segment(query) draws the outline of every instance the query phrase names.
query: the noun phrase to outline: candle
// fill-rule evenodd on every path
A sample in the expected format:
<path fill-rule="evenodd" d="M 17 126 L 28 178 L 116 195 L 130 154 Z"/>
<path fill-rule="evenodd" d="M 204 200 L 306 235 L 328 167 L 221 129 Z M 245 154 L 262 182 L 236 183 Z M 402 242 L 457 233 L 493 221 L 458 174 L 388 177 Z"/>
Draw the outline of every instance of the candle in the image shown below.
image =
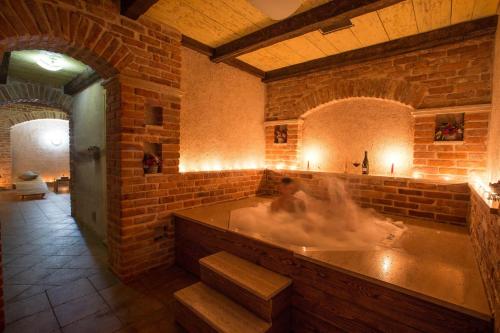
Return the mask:
<path fill-rule="evenodd" d="M 392 163 L 391 166 L 391 175 L 394 175 L 394 163 Z"/>

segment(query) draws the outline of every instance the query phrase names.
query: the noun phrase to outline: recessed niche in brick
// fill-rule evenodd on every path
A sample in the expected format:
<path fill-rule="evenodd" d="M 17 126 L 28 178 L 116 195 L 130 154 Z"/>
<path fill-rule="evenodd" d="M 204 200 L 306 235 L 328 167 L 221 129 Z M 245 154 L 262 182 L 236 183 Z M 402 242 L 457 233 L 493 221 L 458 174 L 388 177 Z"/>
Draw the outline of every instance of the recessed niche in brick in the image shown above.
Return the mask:
<path fill-rule="evenodd" d="M 148 105 L 146 106 L 145 115 L 145 125 L 163 126 L 163 108 L 160 106 Z"/>
<path fill-rule="evenodd" d="M 156 143 L 144 142 L 144 154 L 143 163 L 144 173 L 147 174 L 162 173 L 162 148 L 161 144 Z"/>

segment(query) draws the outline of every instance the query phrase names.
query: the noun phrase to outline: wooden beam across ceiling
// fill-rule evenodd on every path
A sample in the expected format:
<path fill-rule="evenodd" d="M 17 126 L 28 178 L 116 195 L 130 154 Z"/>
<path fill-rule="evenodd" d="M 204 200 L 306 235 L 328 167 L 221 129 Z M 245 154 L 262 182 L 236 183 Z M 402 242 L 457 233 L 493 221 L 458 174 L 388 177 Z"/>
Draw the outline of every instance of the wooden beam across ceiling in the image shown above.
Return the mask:
<path fill-rule="evenodd" d="M 120 11 L 121 15 L 128 17 L 134 20 L 136 20 L 159 0 L 120 0 Z"/>
<path fill-rule="evenodd" d="M 183 46 L 203 54 L 209 57 L 212 57 L 214 53 L 214 48 L 204 44 L 189 37 L 183 35 L 182 38 L 181 43 Z M 265 77 L 265 72 L 244 62 L 237 59 L 228 59 L 223 62 L 226 64 L 239 69 L 262 79 Z"/>
<path fill-rule="evenodd" d="M 404 0 L 333 0 L 324 4 L 304 12 L 288 18 L 215 48 L 214 54 L 211 59 L 215 62 L 220 62 L 230 58 L 234 58 L 253 51 L 323 28 L 345 22 L 350 19 L 368 13 L 399 3 Z"/>
<path fill-rule="evenodd" d="M 64 86 L 64 94 L 69 95 L 74 95 L 81 91 L 85 89 L 94 83 L 100 80 L 101 78 L 94 70 L 89 70 L 82 73 L 69 82 Z"/>
<path fill-rule="evenodd" d="M 462 41 L 485 35 L 495 33 L 498 19 L 497 15 L 453 25 L 443 28 L 371 46 L 325 57 L 294 65 L 266 72 L 263 82 L 269 82 L 326 69 L 361 63 L 368 61 L 399 55 L 410 52 Z"/>
<path fill-rule="evenodd" d="M 0 65 L 0 84 L 7 84 L 8 70 L 9 65 L 10 61 L 11 53 L 9 52 L 4 52 L 3 55 L 2 61 Z"/>

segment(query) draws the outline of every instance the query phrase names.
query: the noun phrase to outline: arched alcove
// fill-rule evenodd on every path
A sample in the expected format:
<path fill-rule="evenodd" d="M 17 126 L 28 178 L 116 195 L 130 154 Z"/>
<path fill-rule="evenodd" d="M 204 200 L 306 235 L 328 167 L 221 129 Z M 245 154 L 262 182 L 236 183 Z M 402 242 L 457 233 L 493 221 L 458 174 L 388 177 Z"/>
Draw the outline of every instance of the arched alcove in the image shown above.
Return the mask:
<path fill-rule="evenodd" d="M 64 175 L 69 176 L 69 121 L 62 119 L 36 119 L 19 123 L 11 127 L 10 131 L 12 159 L 12 174 L 14 179 L 26 171 L 33 171 L 39 174 L 44 181 L 49 182 Z"/>
<path fill-rule="evenodd" d="M 352 162 L 362 162 L 365 150 L 367 151 L 370 164 L 370 173 L 377 175 L 390 175 L 391 164 L 394 163 L 396 175 L 409 175 L 411 171 L 413 146 L 413 119 L 411 115 L 412 108 L 397 102 L 374 98 L 350 98 L 332 102 L 317 108 L 305 114 L 303 126 L 303 162 L 305 166 L 309 160 L 310 168 L 327 171 L 342 172 L 346 171 L 360 173 L 360 166 L 356 169 L 352 166 Z"/>

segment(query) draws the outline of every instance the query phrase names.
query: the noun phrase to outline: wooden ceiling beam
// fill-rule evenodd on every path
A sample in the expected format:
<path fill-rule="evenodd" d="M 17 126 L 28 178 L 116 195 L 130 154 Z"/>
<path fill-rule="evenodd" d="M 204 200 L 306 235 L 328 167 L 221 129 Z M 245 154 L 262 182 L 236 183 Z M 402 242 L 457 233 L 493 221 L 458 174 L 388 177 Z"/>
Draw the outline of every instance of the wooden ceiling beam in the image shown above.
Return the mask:
<path fill-rule="evenodd" d="M 154 5 L 159 0 L 120 0 L 120 14 L 129 18 L 136 20 L 147 11 L 150 7 Z"/>
<path fill-rule="evenodd" d="M 0 65 L 0 84 L 7 84 L 8 70 L 8 69 L 10 62 L 11 53 L 9 52 L 4 52 L 2 61 Z"/>
<path fill-rule="evenodd" d="M 399 55 L 410 52 L 419 50 L 432 48 L 437 46 L 454 43 L 492 33 L 496 32 L 498 17 L 496 15 L 453 25 L 439 29 L 387 42 L 317 59 L 302 63 L 266 72 L 263 82 L 270 82 L 326 69 L 361 63 L 368 61 Z"/>
<path fill-rule="evenodd" d="M 358 16 L 390 6 L 404 0 L 331 0 L 331 1 L 302 13 L 295 15 L 237 39 L 217 47 L 211 59 L 215 62 L 221 62 L 227 59 L 236 57 L 274 44 L 279 42 L 303 35 L 310 32 L 329 26 L 336 25 Z"/>
<path fill-rule="evenodd" d="M 64 86 L 64 94 L 69 95 L 74 95 L 81 91 L 85 89 L 94 83 L 100 80 L 102 78 L 96 72 L 92 70 L 88 70 L 80 74 Z"/>
<path fill-rule="evenodd" d="M 214 48 L 204 44 L 189 37 L 183 35 L 182 37 L 181 44 L 186 47 L 203 54 L 209 57 L 212 57 L 214 53 Z M 237 68 L 250 74 L 258 77 L 264 80 L 265 72 L 251 65 L 237 59 L 228 59 L 224 61 L 224 63 L 233 67 Z"/>

